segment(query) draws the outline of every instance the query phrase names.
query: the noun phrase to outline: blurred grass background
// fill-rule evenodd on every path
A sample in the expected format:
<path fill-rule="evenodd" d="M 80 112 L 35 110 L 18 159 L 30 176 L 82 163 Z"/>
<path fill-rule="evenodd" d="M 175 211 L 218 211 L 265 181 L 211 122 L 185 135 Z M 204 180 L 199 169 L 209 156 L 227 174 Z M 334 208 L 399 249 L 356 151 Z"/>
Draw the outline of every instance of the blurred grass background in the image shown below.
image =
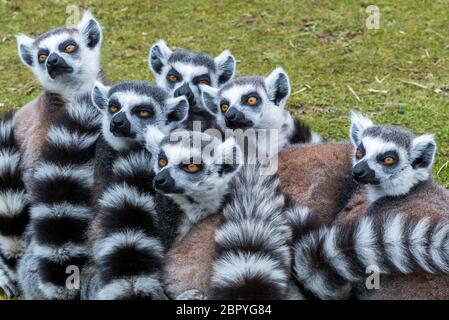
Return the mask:
<path fill-rule="evenodd" d="M 51 28 L 64 25 L 68 17 L 68 5 L 78 5 L 81 10 L 90 9 L 102 25 L 104 34 L 102 61 L 107 76 L 110 80 L 137 79 L 154 80 L 146 65 L 149 46 L 162 37 L 170 46 L 187 48 L 216 55 L 227 48 L 238 58 L 237 75 L 266 75 L 276 66 L 283 66 L 290 75 L 293 89 L 288 108 L 296 115 L 302 118 L 328 140 L 348 139 L 348 112 L 352 109 L 361 110 L 377 122 L 404 126 L 418 133 L 432 132 L 436 134 L 439 146 L 435 172 L 437 181 L 449 188 L 449 125 L 448 116 L 449 94 L 449 17 L 448 10 L 449 0 L 415 1 L 376 0 L 370 1 L 281 1 L 259 0 L 249 3 L 241 1 L 189 1 L 183 0 L 161 1 L 53 1 L 41 2 L 0 0 L 0 109 L 18 108 L 39 94 L 40 88 L 30 71 L 19 61 L 14 34 L 22 32 L 28 35 L 38 35 Z M 373 4 L 380 8 L 380 29 L 366 29 L 365 22 L 369 15 L 364 9 Z"/>

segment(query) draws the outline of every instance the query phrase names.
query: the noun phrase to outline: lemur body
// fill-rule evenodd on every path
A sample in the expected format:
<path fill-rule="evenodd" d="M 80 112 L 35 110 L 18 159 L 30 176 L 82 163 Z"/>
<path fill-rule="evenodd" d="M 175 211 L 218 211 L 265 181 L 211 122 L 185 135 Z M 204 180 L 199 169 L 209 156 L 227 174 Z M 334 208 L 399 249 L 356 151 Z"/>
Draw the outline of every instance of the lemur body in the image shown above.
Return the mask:
<path fill-rule="evenodd" d="M 409 274 L 414 271 L 435 272 L 447 273 L 449 253 L 447 239 L 449 228 L 447 213 L 449 202 L 448 192 L 431 181 L 430 172 L 435 150 L 435 143 L 432 136 L 426 135 L 418 137 L 406 131 L 392 127 L 374 126 L 369 119 L 354 115 L 351 132 L 351 136 L 356 152 L 352 174 L 359 183 L 367 184 L 366 192 L 362 192 L 366 202 L 360 205 L 360 197 L 355 200 L 358 190 L 330 227 L 310 228 L 303 221 L 292 224 L 300 227 L 294 232 L 299 239 L 294 246 L 295 271 L 299 280 L 310 290 L 322 298 L 349 298 L 351 284 L 360 283 L 361 291 L 357 292 L 358 298 L 440 298 L 447 297 L 447 276 L 428 276 L 420 273 L 406 276 L 388 276 L 382 281 L 380 290 L 368 290 L 361 285 L 367 275 L 366 270 L 367 266 L 376 267 L 382 274 Z M 309 213 L 307 209 L 302 213 L 306 217 Z"/>
<path fill-rule="evenodd" d="M 291 91 L 288 75 L 280 68 L 276 68 L 268 77 L 243 77 L 232 80 L 225 84 L 217 90 L 206 86 L 202 86 L 202 95 L 203 103 L 212 113 L 216 115 L 219 123 L 223 130 L 227 128 L 233 130 L 241 146 L 245 143 L 244 139 L 248 139 L 248 147 L 255 146 L 266 149 L 268 156 L 273 155 L 289 145 L 299 143 L 317 143 L 320 139 L 318 135 L 310 130 L 307 125 L 298 120 L 294 120 L 290 113 L 284 108 Z M 257 132 L 258 129 L 263 129 L 269 132 Z"/>
<path fill-rule="evenodd" d="M 92 100 L 102 113 L 102 143 L 97 143 L 96 165 L 97 169 L 95 175 L 97 194 L 93 198 L 96 215 L 91 227 L 89 239 L 92 255 L 92 261 L 84 274 L 82 293 L 82 299 L 128 299 L 143 298 L 160 299 L 165 297 L 161 282 L 162 259 L 173 241 L 177 220 L 181 213 L 178 207 L 161 195 L 155 194 L 152 184 L 154 175 L 151 155 L 143 148 L 144 134 L 148 126 L 156 127 L 163 134 L 167 134 L 187 118 L 189 106 L 186 97 L 171 98 L 165 90 L 142 81 L 125 81 L 107 88 L 98 83 L 93 89 Z"/>
<path fill-rule="evenodd" d="M 19 55 L 24 64 L 30 68 L 37 78 L 44 90 L 40 96 L 20 109 L 15 115 L 13 121 L 15 148 L 20 149 L 20 163 L 10 162 L 16 166 L 14 170 L 16 177 L 23 179 L 21 192 L 17 190 L 18 180 L 7 181 L 17 185 L 13 186 L 18 192 L 14 198 L 7 197 L 8 193 L 0 194 L 0 202 L 11 209 L 14 203 L 9 203 L 14 199 L 16 210 L 20 194 L 21 202 L 28 199 L 25 193 L 25 186 L 32 184 L 33 168 L 41 156 L 41 152 L 45 145 L 48 131 L 66 110 L 68 105 L 90 90 L 89 86 L 91 86 L 100 72 L 99 54 L 101 45 L 101 30 L 100 26 L 90 13 L 86 11 L 82 20 L 77 26 L 52 30 L 34 39 L 21 35 L 17 36 Z M 11 222 L 9 229 L 14 230 L 14 240 L 9 236 L 7 247 L 14 246 L 14 259 L 18 259 L 24 249 L 25 242 L 23 232 L 29 219 L 17 219 Z M 9 268 L 10 278 L 16 279 L 15 268 L 7 261 Z M 0 249 L 2 254 L 11 250 L 4 246 Z M 4 188 L 9 188 L 5 184 Z M 10 256 L 10 252 L 6 254 Z"/>
<path fill-rule="evenodd" d="M 19 263 L 18 271 L 19 283 L 25 299 L 76 299 L 79 294 L 79 289 L 76 285 L 68 286 L 66 282 L 68 267 L 76 267 L 81 271 L 89 253 L 86 246 L 86 237 L 87 229 L 92 217 L 92 212 L 89 200 L 92 192 L 93 182 L 93 160 L 96 142 L 99 134 L 100 126 L 99 114 L 91 102 L 90 95 L 83 95 L 71 99 L 58 118 L 50 128 L 45 142 L 42 148 L 42 155 L 34 166 L 33 173 L 29 188 L 30 206 L 30 222 L 27 228 L 26 236 L 28 241 L 25 252 Z"/>
<path fill-rule="evenodd" d="M 165 274 L 166 293 L 172 298 L 185 299 L 224 298 L 278 298 L 287 291 L 288 267 L 288 250 L 287 243 L 288 233 L 279 218 L 284 206 L 284 196 L 270 191 L 276 190 L 276 184 L 271 177 L 262 176 L 256 167 L 240 169 L 241 154 L 238 145 L 231 138 L 224 142 L 204 133 L 180 131 L 177 137 L 165 137 L 158 143 L 153 140 L 156 135 L 148 131 L 148 147 L 158 158 L 155 171 L 154 185 L 157 191 L 166 194 L 179 204 L 185 214 L 183 222 L 179 227 L 178 240 L 166 257 Z M 220 251 L 216 252 L 213 240 L 215 236 L 220 238 Z M 231 249 L 240 240 L 248 246 Z M 239 229 L 236 224 L 248 224 L 248 229 Z M 277 248 L 271 247 L 266 237 L 270 238 Z M 262 242 L 266 247 L 256 245 L 257 241 Z M 215 256 L 221 259 L 214 265 Z M 221 234 L 217 235 L 216 230 L 221 230 Z M 220 226 L 224 218 L 225 224 Z"/>
<path fill-rule="evenodd" d="M 164 280 L 167 294 L 172 298 L 177 298 L 182 294 L 192 289 L 199 290 L 202 298 L 210 293 L 210 276 L 212 272 L 212 260 L 202 258 L 214 254 L 213 237 L 216 229 L 222 218 L 220 214 L 229 197 L 228 183 L 240 166 L 234 161 L 227 165 L 223 163 L 221 157 L 238 157 L 240 151 L 230 140 L 223 144 L 214 137 L 196 132 L 180 131 L 177 136 L 167 137 L 159 136 L 150 129 L 147 134 L 147 147 L 155 157 L 155 173 L 154 186 L 157 191 L 170 197 L 180 206 L 184 213 L 177 232 L 176 242 L 172 249 L 168 252 L 164 269 Z M 218 150 L 211 153 L 203 152 L 204 148 L 209 145 Z"/>
<path fill-rule="evenodd" d="M 188 99 L 190 108 L 189 111 L 189 116 L 183 124 L 184 128 L 190 130 L 194 129 L 194 121 L 201 121 L 201 131 L 211 128 L 219 128 L 216 121 L 216 117 L 212 114 L 202 105 L 200 85 L 208 85 L 217 88 L 229 81 L 233 76 L 235 72 L 235 59 L 229 51 L 225 50 L 221 54 L 214 58 L 206 54 L 181 49 L 171 50 L 162 39 L 150 48 L 148 62 L 149 66 L 157 81 L 158 85 L 167 90 L 175 97 L 183 95 Z"/>
<path fill-rule="evenodd" d="M 430 175 L 435 154 L 436 146 L 433 136 L 425 135 L 417 137 L 411 133 L 392 127 L 375 126 L 369 119 L 359 116 L 354 116 L 351 128 L 351 138 L 355 149 L 362 147 L 367 150 L 361 150 L 364 154 L 362 158 L 354 157 L 353 173 L 357 181 L 362 184 L 368 195 L 369 205 L 362 215 L 357 211 L 358 215 L 349 213 L 349 218 L 345 217 L 345 213 L 339 214 L 335 223 L 346 223 L 347 219 L 363 216 L 367 216 L 375 218 L 398 212 L 413 220 L 427 219 L 431 221 L 447 220 L 449 209 L 449 192 L 435 183 Z M 387 276 L 381 280 L 381 290 L 369 291 L 363 288 L 358 290 L 357 295 L 361 298 L 368 299 L 447 299 L 449 293 L 447 286 L 449 280 L 448 276 L 413 274 L 402 276 Z M 443 232 L 436 232 L 431 223 L 423 224 L 421 232 L 430 234 L 426 243 L 447 248 L 447 237 L 439 239 Z M 427 260 L 428 270 L 439 270 L 446 260 L 431 252 L 426 249 L 422 249 L 423 260 Z M 401 266 L 405 273 L 410 273 L 415 269 L 406 261 L 410 253 L 398 248 L 395 254 L 402 257 Z M 395 159 L 394 164 L 390 166 L 382 166 L 375 156 L 384 157 L 389 155 Z M 401 235 L 407 232 L 400 230 L 400 224 L 396 233 Z M 384 154 L 392 151 L 394 154 Z"/>

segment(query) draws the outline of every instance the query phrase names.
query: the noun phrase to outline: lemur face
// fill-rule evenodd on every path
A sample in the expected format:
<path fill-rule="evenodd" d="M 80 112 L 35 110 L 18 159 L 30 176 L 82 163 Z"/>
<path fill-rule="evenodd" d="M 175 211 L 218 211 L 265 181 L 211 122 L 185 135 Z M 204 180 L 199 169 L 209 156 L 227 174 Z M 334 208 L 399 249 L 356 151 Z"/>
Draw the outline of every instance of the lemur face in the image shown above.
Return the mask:
<path fill-rule="evenodd" d="M 154 126 L 160 129 L 162 132 L 167 133 L 175 127 L 187 117 L 188 111 L 188 103 L 185 97 L 171 98 L 166 91 L 155 85 L 151 85 L 143 81 L 127 81 L 116 84 L 109 88 L 105 87 L 97 81 L 92 91 L 92 101 L 103 114 L 103 135 L 109 140 L 113 140 L 117 143 L 121 140 L 125 145 L 131 140 L 139 142 L 143 142 L 145 132 L 148 126 Z"/>
<path fill-rule="evenodd" d="M 199 85 L 208 85 L 214 87 L 219 87 L 228 81 L 233 77 L 235 70 L 235 59 L 229 51 L 225 51 L 215 58 L 201 53 L 183 50 L 178 50 L 172 51 L 162 39 L 150 49 L 148 64 L 157 81 L 158 85 L 168 90 L 173 96 L 177 97 L 182 95 L 187 97 L 192 110 L 201 109 L 200 102 L 201 104 Z"/>
<path fill-rule="evenodd" d="M 154 186 L 157 191 L 168 195 L 175 199 L 197 199 L 203 195 L 225 190 L 230 180 L 240 167 L 241 152 L 234 139 L 229 139 L 224 142 L 207 134 L 183 130 L 174 132 L 169 136 L 164 137 L 160 142 L 155 141 L 156 134 L 149 130 L 147 134 L 147 147 L 154 156 L 156 160 L 154 169 L 156 174 L 154 181 Z"/>
<path fill-rule="evenodd" d="M 41 85 L 47 90 L 59 93 L 65 93 L 91 90 L 93 84 L 100 70 L 100 50 L 102 38 L 101 28 L 99 24 L 89 12 L 86 12 L 81 21 L 76 27 L 69 27 L 52 30 L 34 39 L 22 34 L 18 35 L 17 39 L 19 55 L 23 63 L 29 67 L 36 76 Z"/>
<path fill-rule="evenodd" d="M 290 85 L 288 75 L 280 68 L 276 68 L 267 78 L 259 77 L 244 77 L 232 80 L 218 90 L 205 86 L 201 86 L 203 103 L 212 113 L 216 114 L 219 122 L 222 126 L 232 129 L 244 129 L 251 128 L 262 129 L 279 128 L 279 124 L 284 120 L 282 114 L 284 110 L 285 103 L 290 93 Z"/>
<path fill-rule="evenodd" d="M 409 191 L 417 182 L 425 180 L 429 178 L 431 167 L 433 163 L 436 149 L 436 144 L 432 135 L 423 135 L 417 137 L 412 133 L 396 127 L 388 126 L 380 126 L 374 125 L 369 119 L 364 117 L 359 114 L 353 113 L 350 135 L 355 149 L 352 174 L 354 178 L 360 183 L 376 186 L 383 189 L 386 195 L 394 195 L 403 194 Z"/>

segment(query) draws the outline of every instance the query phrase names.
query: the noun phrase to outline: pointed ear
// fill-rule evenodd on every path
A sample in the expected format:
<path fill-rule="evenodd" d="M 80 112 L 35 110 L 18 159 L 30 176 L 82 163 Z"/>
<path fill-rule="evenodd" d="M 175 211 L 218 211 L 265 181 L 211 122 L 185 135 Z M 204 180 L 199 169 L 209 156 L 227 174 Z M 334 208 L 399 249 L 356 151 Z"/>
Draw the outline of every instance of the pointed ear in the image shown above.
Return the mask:
<path fill-rule="evenodd" d="M 189 104 L 187 98 L 184 96 L 180 96 L 176 98 L 169 98 L 167 101 L 167 105 L 165 109 L 165 113 L 167 122 L 172 123 L 170 122 L 180 123 L 186 119 L 188 115 L 189 109 Z"/>
<path fill-rule="evenodd" d="M 217 70 L 218 80 L 218 86 L 222 85 L 228 81 L 233 78 L 235 71 L 236 65 L 236 61 L 233 55 L 227 50 L 225 50 L 219 55 L 214 59 Z"/>
<path fill-rule="evenodd" d="M 373 122 L 368 118 L 362 115 L 361 113 L 352 111 L 351 114 L 351 118 L 350 137 L 352 142 L 355 147 L 358 147 L 362 139 L 362 135 L 365 130 L 370 127 L 373 126 Z"/>
<path fill-rule="evenodd" d="M 430 134 L 425 134 L 427 135 L 422 135 L 415 138 L 412 143 L 411 150 L 411 160 L 413 168 L 431 168 L 433 164 L 435 158 L 436 148 L 436 144 L 434 136 Z"/>
<path fill-rule="evenodd" d="M 108 93 L 109 89 L 103 85 L 103 84 L 98 81 L 96 81 L 92 90 L 91 94 L 91 98 L 94 105 L 101 111 L 106 110 L 108 102 Z"/>
<path fill-rule="evenodd" d="M 152 71 L 155 76 L 160 75 L 163 67 L 167 63 L 169 58 L 173 52 L 167 45 L 164 40 L 160 39 L 156 44 L 154 44 L 151 48 L 149 53 L 148 62 L 149 67 Z"/>
<path fill-rule="evenodd" d="M 281 68 L 276 68 L 272 73 L 265 78 L 265 85 L 267 89 L 269 99 L 279 106 L 283 106 L 288 98 L 290 94 L 291 90 L 289 78 L 286 72 Z"/>
<path fill-rule="evenodd" d="M 212 87 L 205 85 L 200 85 L 201 97 L 203 105 L 205 106 L 208 111 L 214 115 L 218 114 L 220 112 L 220 108 L 218 98 L 218 90 Z"/>
<path fill-rule="evenodd" d="M 33 54 L 34 50 L 33 49 L 33 45 L 34 39 L 27 36 L 23 34 L 18 34 L 16 36 L 18 51 L 20 57 L 23 63 L 29 67 L 33 67 L 33 60 L 34 62 Z"/>
<path fill-rule="evenodd" d="M 92 49 L 100 45 L 102 40 L 102 32 L 101 27 L 99 23 L 89 11 L 86 11 L 83 16 L 77 27 L 82 37 L 84 43 L 87 47 Z"/>
<path fill-rule="evenodd" d="M 150 125 L 149 125 L 146 130 L 145 135 L 145 146 L 147 150 L 151 153 L 153 159 L 157 158 L 157 156 L 159 153 L 160 149 L 159 147 L 161 142 L 165 136 L 162 131 L 159 130 L 156 126 Z"/>
<path fill-rule="evenodd" d="M 240 168 L 242 161 L 242 153 L 240 148 L 236 142 L 234 138 L 229 138 L 219 145 L 217 147 L 215 155 L 215 162 L 220 168 L 219 172 L 226 174 L 234 173 Z"/>

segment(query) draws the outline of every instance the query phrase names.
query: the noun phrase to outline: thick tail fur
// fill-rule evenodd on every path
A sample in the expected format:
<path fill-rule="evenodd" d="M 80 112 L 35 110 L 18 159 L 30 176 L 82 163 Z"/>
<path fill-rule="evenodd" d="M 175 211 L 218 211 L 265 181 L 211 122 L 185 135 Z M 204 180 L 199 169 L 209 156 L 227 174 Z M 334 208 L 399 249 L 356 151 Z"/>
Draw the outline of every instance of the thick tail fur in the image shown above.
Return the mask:
<path fill-rule="evenodd" d="M 25 188 L 22 179 L 22 174 L 20 164 L 21 155 L 19 147 L 14 136 L 13 127 L 13 115 L 10 113 L 4 115 L 0 121 L 0 287 L 8 296 L 12 296 L 16 294 L 14 282 L 16 281 L 16 265 L 18 260 L 22 255 L 25 247 L 24 232 L 29 220 L 29 208 Z"/>
<path fill-rule="evenodd" d="M 374 217 L 365 216 L 351 224 L 323 227 L 318 230 L 303 233 L 297 240 L 293 247 L 294 257 L 294 271 L 297 278 L 306 288 L 322 299 L 341 299 L 349 297 L 351 284 L 363 281 L 373 272 L 388 274 L 396 273 L 407 274 L 416 271 L 449 273 L 449 222 L 424 218 L 418 221 L 402 214 L 396 214 L 383 217 Z"/>
<path fill-rule="evenodd" d="M 212 280 L 212 299 L 285 299 L 288 289 L 290 256 L 288 244 L 290 233 L 283 216 L 285 201 L 284 197 L 278 190 L 279 182 L 275 176 L 262 175 L 258 166 L 245 165 L 231 182 L 230 191 L 232 195 L 232 201 L 224 209 L 224 222 L 216 234 L 216 239 L 218 258 L 214 265 Z"/>
<path fill-rule="evenodd" d="M 165 297 L 161 280 L 161 272 L 166 249 L 161 238 L 158 217 L 154 206 L 152 182 L 154 175 L 151 163 L 151 157 L 147 151 L 141 149 L 119 156 L 113 165 L 113 174 L 110 184 L 100 197 L 96 212 L 96 216 L 92 232 L 93 238 L 93 259 L 99 278 L 98 292 L 91 298 L 102 299 L 164 299 Z"/>
<path fill-rule="evenodd" d="M 90 97 L 86 96 L 70 102 L 55 123 L 50 128 L 42 150 L 41 159 L 34 170 L 32 182 L 30 187 L 31 215 L 29 230 L 30 243 L 24 258 L 20 263 L 19 278 L 21 286 L 24 291 L 25 298 L 70 299 L 78 297 L 80 288 L 75 285 L 69 287 L 66 283 L 72 268 L 82 269 L 87 257 L 86 232 L 92 217 L 92 212 L 90 204 L 93 182 L 93 159 L 96 141 L 99 135 L 100 123 L 99 115 L 90 102 Z"/>

